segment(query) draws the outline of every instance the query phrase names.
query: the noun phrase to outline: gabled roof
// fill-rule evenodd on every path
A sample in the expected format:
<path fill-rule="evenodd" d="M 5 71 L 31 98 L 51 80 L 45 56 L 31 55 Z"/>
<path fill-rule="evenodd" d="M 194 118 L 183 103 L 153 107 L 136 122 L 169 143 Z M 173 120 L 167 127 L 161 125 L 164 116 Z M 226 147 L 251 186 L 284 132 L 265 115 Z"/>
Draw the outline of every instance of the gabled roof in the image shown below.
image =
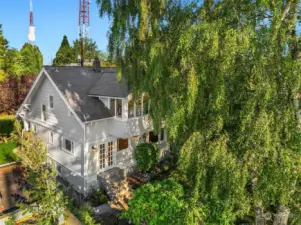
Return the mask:
<path fill-rule="evenodd" d="M 116 71 L 110 71 L 108 72 L 103 72 L 101 77 L 88 93 L 89 95 L 102 96 L 111 97 L 124 98 L 128 96 L 131 92 L 131 90 L 126 83 L 126 82 L 123 76 L 120 81 L 117 80 Z"/>
<path fill-rule="evenodd" d="M 113 117 L 108 108 L 106 108 L 103 102 L 97 98 L 89 96 L 90 91 L 98 84 L 104 82 L 104 83 L 109 82 L 109 83 L 116 78 L 116 70 L 113 68 L 101 68 L 101 72 L 96 72 L 90 67 L 62 67 L 44 66 L 47 73 L 58 88 L 61 93 L 65 98 L 70 106 L 80 119 L 82 122 L 86 122 L 96 120 L 108 118 Z M 120 90 L 116 90 L 116 92 L 120 93 Z M 104 79 L 101 78 L 105 75 Z M 115 77 L 114 79 L 109 76 Z"/>

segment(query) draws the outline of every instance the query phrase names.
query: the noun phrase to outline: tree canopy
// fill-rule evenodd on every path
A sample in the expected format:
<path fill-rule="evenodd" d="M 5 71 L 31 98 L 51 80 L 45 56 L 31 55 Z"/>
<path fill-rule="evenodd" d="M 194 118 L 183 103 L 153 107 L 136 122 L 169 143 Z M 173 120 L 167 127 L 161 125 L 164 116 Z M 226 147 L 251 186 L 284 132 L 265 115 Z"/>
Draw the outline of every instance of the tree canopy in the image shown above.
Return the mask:
<path fill-rule="evenodd" d="M 40 71 L 42 67 L 43 63 L 43 57 L 38 47 L 32 45 L 28 43 L 25 43 L 20 51 L 14 48 L 9 48 L 9 42 L 4 38 L 2 30 L 2 26 L 0 23 L 0 81 L 5 79 L 10 76 L 18 77 L 22 75 L 37 75 Z"/>
<path fill-rule="evenodd" d="M 25 43 L 22 48 L 21 47 L 20 53 L 22 57 L 22 60 L 24 68 L 24 74 L 33 75 L 37 75 L 40 71 L 43 65 L 43 57 L 38 46 L 33 45 L 29 43 Z"/>
<path fill-rule="evenodd" d="M 8 41 L 4 38 L 2 28 L 2 24 L 0 24 L 0 81 L 4 79 L 5 78 L 7 74 L 6 74 L 4 69 L 5 65 L 5 54 L 7 50 L 8 46 Z"/>
<path fill-rule="evenodd" d="M 91 38 L 88 38 L 84 39 L 84 57 L 85 61 L 89 61 L 89 62 L 93 61 L 97 56 L 100 60 L 107 60 L 107 56 L 108 57 L 106 53 L 99 50 L 98 49 L 96 42 L 92 39 Z M 76 61 L 77 59 L 77 58 L 80 54 L 80 41 L 81 40 L 77 39 L 73 42 L 73 53 L 75 57 Z"/>
<path fill-rule="evenodd" d="M 74 60 L 74 55 L 72 51 L 72 49 L 69 43 L 68 39 L 66 35 L 64 35 L 62 40 L 61 45 L 58 51 L 57 51 L 55 59 L 53 60 L 53 64 L 57 66 L 65 65 L 73 62 Z"/>
<path fill-rule="evenodd" d="M 230 224 L 237 219 L 249 214 L 248 209 L 260 208 L 264 211 L 278 212 L 280 208 L 290 209 L 296 220 L 300 214 L 300 163 L 301 135 L 296 104 L 301 82 L 300 51 L 299 36 L 297 32 L 300 5 L 300 1 L 234 1 L 230 0 L 216 1 L 175 1 L 167 0 L 145 1 L 126 1 L 98 0 L 101 16 L 108 15 L 111 19 L 111 28 L 109 34 L 109 53 L 116 63 L 120 75 L 124 75 L 133 87 L 134 94 L 146 92 L 151 100 L 150 113 L 157 130 L 164 120 L 171 141 L 176 143 L 181 147 L 178 165 L 178 172 L 186 177 L 189 187 L 185 189 L 189 198 L 200 202 L 206 207 L 203 219 L 205 223 Z"/>
<path fill-rule="evenodd" d="M 46 225 L 58 224 L 59 218 L 63 216 L 66 203 L 62 191 L 60 191 L 56 182 L 57 172 L 52 162 L 48 160 L 47 164 L 47 145 L 40 139 L 35 139 L 32 133 L 28 133 L 27 137 L 23 138 L 20 153 L 22 160 L 22 165 L 26 170 L 26 182 L 23 189 L 24 193 L 27 193 L 27 204 L 20 204 L 21 208 L 28 212 L 32 213 L 34 221 L 35 219 L 37 224 L 48 224 Z"/>

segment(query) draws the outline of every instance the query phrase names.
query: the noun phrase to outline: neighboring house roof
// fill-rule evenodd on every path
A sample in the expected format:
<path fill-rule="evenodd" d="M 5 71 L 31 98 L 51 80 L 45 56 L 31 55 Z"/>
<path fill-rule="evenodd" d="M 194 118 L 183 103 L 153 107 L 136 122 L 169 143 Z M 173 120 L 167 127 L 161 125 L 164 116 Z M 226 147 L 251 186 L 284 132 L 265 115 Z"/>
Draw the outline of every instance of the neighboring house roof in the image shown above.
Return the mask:
<path fill-rule="evenodd" d="M 118 97 L 112 94 L 118 94 L 118 96 L 126 97 L 125 92 L 125 80 L 123 79 L 120 87 L 116 82 L 114 86 L 114 80 L 118 81 L 117 80 L 116 75 L 116 69 L 112 68 L 101 68 L 101 72 L 96 72 L 90 67 L 62 67 L 44 66 L 45 69 L 50 77 L 58 88 L 69 104 L 69 105 L 78 116 L 82 122 L 85 122 L 112 117 L 109 109 L 105 107 L 104 103 L 100 100 L 98 98 L 89 96 L 89 95 L 93 89 L 100 91 L 101 94 L 104 89 L 109 90 L 104 86 L 108 86 L 111 89 L 119 89 L 117 90 L 110 90 L 110 94 L 106 94 L 102 96 Z"/>
<path fill-rule="evenodd" d="M 126 83 L 125 79 L 122 77 L 120 81 L 118 81 L 116 74 L 115 70 L 112 75 L 112 72 L 104 72 L 101 77 L 88 93 L 89 95 L 102 96 L 111 97 L 124 98 L 128 96 L 131 92 L 131 90 Z"/>

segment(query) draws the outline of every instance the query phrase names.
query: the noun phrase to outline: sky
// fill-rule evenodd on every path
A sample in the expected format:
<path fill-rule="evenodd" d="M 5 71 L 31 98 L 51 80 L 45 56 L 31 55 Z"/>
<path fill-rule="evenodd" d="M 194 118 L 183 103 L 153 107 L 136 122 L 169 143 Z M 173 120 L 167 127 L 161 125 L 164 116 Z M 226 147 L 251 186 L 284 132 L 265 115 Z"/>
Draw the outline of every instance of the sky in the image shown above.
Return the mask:
<path fill-rule="evenodd" d="M 46 65 L 50 64 L 55 57 L 56 52 L 60 46 L 64 34 L 67 35 L 70 45 L 78 36 L 78 16 L 79 0 L 33 0 L 34 24 L 36 28 L 36 44 L 40 49 L 44 58 L 44 64 Z M 24 43 L 28 41 L 29 16 L 30 0 L 0 0 L 0 23 L 2 26 L 4 36 L 9 42 L 10 47 L 21 49 Z M 96 0 L 91 0 L 90 25 L 90 37 L 97 42 L 99 50 L 107 51 L 107 44 L 108 42 L 107 33 L 109 29 L 109 22 L 108 18 L 99 18 L 98 6 L 96 4 Z"/>

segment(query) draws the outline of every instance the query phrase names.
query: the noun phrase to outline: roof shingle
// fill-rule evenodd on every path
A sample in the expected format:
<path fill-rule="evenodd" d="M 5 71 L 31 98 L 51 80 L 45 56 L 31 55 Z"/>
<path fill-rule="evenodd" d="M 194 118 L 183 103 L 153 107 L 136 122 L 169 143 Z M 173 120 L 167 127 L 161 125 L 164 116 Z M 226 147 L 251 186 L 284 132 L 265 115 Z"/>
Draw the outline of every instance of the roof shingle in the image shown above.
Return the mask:
<path fill-rule="evenodd" d="M 62 67 L 44 66 L 45 69 L 53 81 L 65 98 L 69 104 L 81 120 L 81 121 L 86 122 L 101 119 L 112 117 L 109 109 L 105 107 L 104 103 L 96 97 L 89 96 L 89 95 L 117 97 L 126 97 L 129 90 L 126 87 L 126 83 L 123 78 L 120 84 L 117 81 L 115 68 L 101 68 L 101 72 L 96 72 L 90 67 Z"/>

